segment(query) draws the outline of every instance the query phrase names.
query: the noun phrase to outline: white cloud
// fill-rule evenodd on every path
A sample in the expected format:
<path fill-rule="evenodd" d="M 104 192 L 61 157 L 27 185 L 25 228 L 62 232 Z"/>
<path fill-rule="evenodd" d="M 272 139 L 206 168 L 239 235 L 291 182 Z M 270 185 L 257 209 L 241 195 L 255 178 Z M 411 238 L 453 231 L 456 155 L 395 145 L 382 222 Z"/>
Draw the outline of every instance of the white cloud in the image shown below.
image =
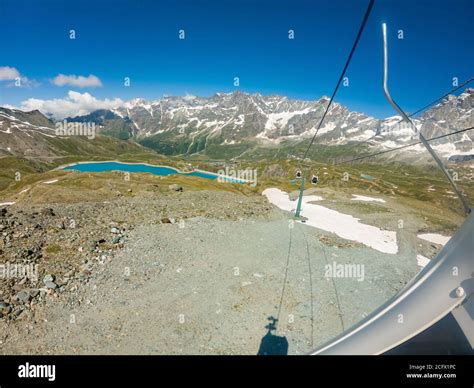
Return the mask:
<path fill-rule="evenodd" d="M 90 75 L 86 77 L 82 76 L 70 75 L 58 74 L 51 82 L 57 86 L 63 86 L 67 85 L 75 87 L 83 88 L 88 87 L 101 87 L 102 83 L 100 79 L 94 75 Z"/>
<path fill-rule="evenodd" d="M 40 83 L 33 79 L 30 79 L 20 73 L 15 67 L 4 66 L 0 68 L 0 81 L 13 81 L 6 84 L 6 87 L 12 87 L 29 88 L 36 87 L 40 85 Z"/>
<path fill-rule="evenodd" d="M 73 91 L 69 91 L 67 97 L 60 99 L 55 99 L 47 100 L 31 98 L 26 100 L 21 103 L 20 109 L 25 111 L 38 110 L 45 114 L 51 114 L 55 119 L 60 119 L 88 114 L 99 109 L 113 109 L 123 105 L 124 101 L 118 98 L 100 100 L 88 93 L 81 93 Z"/>
<path fill-rule="evenodd" d="M 19 72 L 16 68 L 7 66 L 2 66 L 4 67 L 0 67 L 0 81 L 11 80 L 13 80 L 21 76 Z"/>
<path fill-rule="evenodd" d="M 10 88 L 12 87 L 27 88 L 29 89 L 35 87 L 37 87 L 42 84 L 33 79 L 30 79 L 26 77 L 22 76 L 20 77 L 14 81 L 7 84 L 6 87 Z"/>

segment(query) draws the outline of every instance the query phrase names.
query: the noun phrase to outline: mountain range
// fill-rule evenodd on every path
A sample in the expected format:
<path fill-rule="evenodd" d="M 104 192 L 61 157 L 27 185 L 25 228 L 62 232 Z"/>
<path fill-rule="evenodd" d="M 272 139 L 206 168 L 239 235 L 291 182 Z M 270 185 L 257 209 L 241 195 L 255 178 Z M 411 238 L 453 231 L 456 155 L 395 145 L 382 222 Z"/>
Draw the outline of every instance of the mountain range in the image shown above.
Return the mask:
<path fill-rule="evenodd" d="M 314 134 L 329 101 L 326 96 L 314 101 L 288 99 L 283 96 L 265 96 L 236 91 L 232 93 L 218 93 L 211 97 L 164 97 L 155 101 L 136 99 L 127 102 L 118 108 L 109 110 L 96 110 L 87 115 L 67 118 L 67 122 L 94 123 L 99 135 L 137 143 L 166 155 L 181 155 L 186 157 L 200 155 L 215 156 L 217 150 L 228 158 L 244 158 L 248 150 L 285 148 L 290 156 L 297 146 L 308 141 Z M 353 145 L 361 144 L 375 151 L 389 149 L 417 141 L 417 135 L 398 115 L 381 120 L 362 113 L 352 111 L 338 103 L 333 103 L 317 136 L 317 144 L 326 146 Z M 51 139 L 58 137 L 55 130 L 56 122 L 48 117 L 48 112 L 31 111 L 25 112 L 15 109 L 0 108 L 0 154 L 27 155 L 53 155 L 59 153 L 51 145 Z M 444 135 L 454 131 L 474 126 L 474 89 L 467 89 L 458 96 L 451 95 L 429 109 L 414 120 L 416 127 L 428 138 Z M 433 141 L 433 146 L 441 155 L 454 161 L 460 161 L 471 158 L 474 153 L 474 134 L 469 131 Z M 413 155 L 425 151 L 420 144 L 406 149 L 397 156 Z"/>

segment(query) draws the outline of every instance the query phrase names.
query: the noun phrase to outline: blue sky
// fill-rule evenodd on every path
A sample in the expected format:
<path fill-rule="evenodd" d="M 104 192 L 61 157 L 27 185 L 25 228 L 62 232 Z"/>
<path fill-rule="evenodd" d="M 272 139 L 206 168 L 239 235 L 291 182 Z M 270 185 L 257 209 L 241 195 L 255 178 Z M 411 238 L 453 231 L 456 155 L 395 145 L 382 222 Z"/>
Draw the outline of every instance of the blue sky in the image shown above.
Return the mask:
<path fill-rule="evenodd" d="M 209 96 L 217 92 L 243 91 L 285 95 L 291 98 L 314 99 L 331 94 L 347 56 L 367 5 L 367 0 L 285 0 L 212 0 L 174 1 L 74 0 L 67 1 L 45 0 L 0 0 L 0 35 L 2 42 L 0 65 L 14 68 L 34 86 L 11 88 L 9 80 L 0 80 L 0 103 L 18 106 L 27 99 L 64 99 L 69 90 L 92 94 L 96 99 L 117 98 L 125 100 L 137 97 L 156 99 L 164 94 Z M 388 23 L 391 73 L 390 82 L 393 96 L 406 110 L 413 111 L 452 88 L 452 78 L 457 76 L 460 82 L 474 75 L 474 34 L 471 29 L 474 18 L 474 2 L 470 0 L 377 0 L 348 72 L 349 86 L 341 88 L 335 99 L 350 108 L 379 117 L 395 114 L 382 95 L 382 55 L 381 22 Z M 50 81 L 59 74 L 81 76 L 94 75 L 100 79 L 102 87 L 56 86 Z M 124 77 L 131 77 L 131 87 L 123 86 Z M 404 40 L 396 39 L 399 28 L 404 30 Z M 295 30 L 295 39 L 288 40 L 288 29 Z M 76 40 L 69 39 L 70 29 L 76 30 Z M 185 30 L 185 40 L 178 39 L 179 29 Z M 240 77 L 240 87 L 234 87 L 234 77 Z"/>

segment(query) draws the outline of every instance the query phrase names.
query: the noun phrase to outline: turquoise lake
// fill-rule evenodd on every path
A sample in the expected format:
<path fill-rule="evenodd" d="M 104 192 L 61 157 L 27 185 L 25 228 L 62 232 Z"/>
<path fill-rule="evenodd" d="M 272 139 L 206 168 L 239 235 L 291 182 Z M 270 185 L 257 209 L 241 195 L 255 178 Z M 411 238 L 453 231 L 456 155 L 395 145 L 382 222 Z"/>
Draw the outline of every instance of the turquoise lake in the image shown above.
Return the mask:
<path fill-rule="evenodd" d="M 133 173 L 133 172 L 140 173 L 150 173 L 161 176 L 168 176 L 173 174 L 177 174 L 185 176 L 190 176 L 214 180 L 218 179 L 218 175 L 202 171 L 180 172 L 174 168 L 163 166 L 155 166 L 144 164 L 134 164 L 115 162 L 93 162 L 91 163 L 81 163 L 68 166 L 63 168 L 65 170 L 76 170 L 82 172 L 93 172 L 116 171 L 121 171 Z M 232 178 L 231 183 L 244 183 L 244 181 Z"/>

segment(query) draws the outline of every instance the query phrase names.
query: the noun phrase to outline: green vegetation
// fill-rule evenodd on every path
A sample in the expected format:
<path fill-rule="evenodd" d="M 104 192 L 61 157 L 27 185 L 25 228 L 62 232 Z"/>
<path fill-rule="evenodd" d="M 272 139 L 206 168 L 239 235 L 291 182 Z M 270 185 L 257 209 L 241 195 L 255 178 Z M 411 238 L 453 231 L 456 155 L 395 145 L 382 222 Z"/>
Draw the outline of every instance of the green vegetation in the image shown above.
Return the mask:
<path fill-rule="evenodd" d="M 61 247 L 57 244 L 53 244 L 46 247 L 45 252 L 49 254 L 56 254 L 60 252 L 61 251 Z"/>
<path fill-rule="evenodd" d="M 181 139 L 180 137 L 176 138 L 174 133 L 163 132 L 163 133 L 148 137 L 138 140 L 141 145 L 157 152 L 164 155 L 172 155 L 185 154 L 187 151 L 192 141 L 192 138 L 183 134 Z"/>
<path fill-rule="evenodd" d="M 299 190 L 299 182 L 294 182 L 296 169 L 302 169 L 308 173 L 307 180 L 314 174 L 318 175 L 319 181 L 317 188 L 328 199 L 350 198 L 351 194 L 371 194 L 392 198 L 428 223 L 450 231 L 463 219 L 462 210 L 448 182 L 439 170 L 433 166 L 403 164 L 375 159 L 369 159 L 357 164 L 329 164 L 323 161 L 342 161 L 349 155 L 353 156 L 367 152 L 366 146 L 353 147 L 349 145 L 329 147 L 317 145 L 311 148 L 310 157 L 303 162 L 294 156 L 302 156 L 308 145 L 307 141 L 296 144 L 283 142 L 277 146 L 263 148 L 254 143 L 220 145 L 210 142 L 204 152 L 184 157 L 165 156 L 131 141 L 125 141 L 99 135 L 94 141 L 83 138 L 68 139 L 60 138 L 47 139 L 49 143 L 59 156 L 39 159 L 21 158 L 10 156 L 0 158 L 0 198 L 4 200 L 21 201 L 17 194 L 28 188 L 30 197 L 39 202 L 55 201 L 68 202 L 109 199 L 118 196 L 133 196 L 140 192 L 152 195 L 168 190 L 167 186 L 172 183 L 179 183 L 187 190 L 226 190 L 240 192 L 246 195 L 259 194 L 267 187 L 278 187 L 287 191 Z M 143 162 L 158 165 L 166 165 L 184 170 L 192 167 L 215 172 L 227 166 L 236 170 L 252 169 L 258 171 L 258 183 L 255 188 L 248 185 L 226 184 L 208 180 L 174 175 L 165 178 L 146 174 L 131 174 L 130 182 L 124 181 L 122 173 L 77 173 L 53 169 L 59 166 L 80 161 L 98 161 L 117 160 L 124 162 Z M 461 179 L 458 183 L 470 200 L 474 201 L 474 177 L 470 169 L 456 166 L 456 171 Z M 156 142 L 162 147 L 172 147 L 172 153 L 185 153 L 191 143 L 167 144 L 161 137 L 155 136 L 144 140 L 143 144 Z M 375 209 L 373 204 L 353 203 L 353 207 L 361 214 L 368 214 Z M 191 148 L 195 152 L 203 147 L 204 138 L 196 137 Z M 50 186 L 37 183 L 49 179 L 60 179 L 57 183 Z M 21 177 L 19 181 L 15 180 L 19 172 Z M 315 187 L 308 183 L 307 187 Z"/>

